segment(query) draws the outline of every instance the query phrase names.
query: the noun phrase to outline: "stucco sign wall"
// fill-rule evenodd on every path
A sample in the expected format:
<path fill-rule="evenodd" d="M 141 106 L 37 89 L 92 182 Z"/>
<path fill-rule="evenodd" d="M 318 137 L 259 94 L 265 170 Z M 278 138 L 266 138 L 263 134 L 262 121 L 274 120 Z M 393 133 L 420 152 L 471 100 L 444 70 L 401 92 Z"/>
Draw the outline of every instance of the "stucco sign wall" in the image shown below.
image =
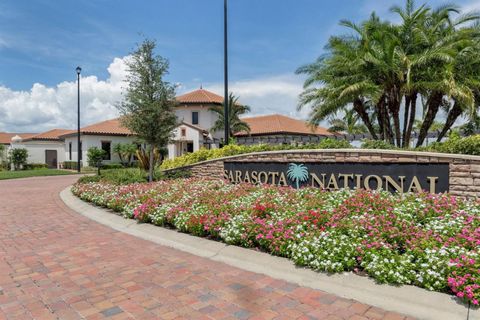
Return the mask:
<path fill-rule="evenodd" d="M 306 162 L 302 163 L 256 162 L 224 162 L 224 178 L 232 183 L 253 183 L 272 184 L 280 186 L 291 186 L 297 188 L 307 186 L 331 190 L 338 190 L 342 188 L 376 190 L 384 190 L 397 193 L 426 191 L 433 193 L 440 193 L 449 191 L 449 163 L 435 163 L 431 164 L 421 163 L 357 163 L 353 162 L 331 163 Z"/>
<path fill-rule="evenodd" d="M 332 149 L 328 150 L 289 150 L 251 153 L 211 160 L 172 170 L 190 170 L 193 176 L 214 179 L 225 179 L 230 182 L 271 183 L 278 185 L 286 185 L 295 187 L 310 186 L 332 190 L 347 186 L 354 189 L 361 188 L 379 189 L 400 192 L 424 190 L 437 193 L 448 191 L 451 195 L 473 198 L 480 198 L 480 156 L 448 154 L 394 150 Z"/>

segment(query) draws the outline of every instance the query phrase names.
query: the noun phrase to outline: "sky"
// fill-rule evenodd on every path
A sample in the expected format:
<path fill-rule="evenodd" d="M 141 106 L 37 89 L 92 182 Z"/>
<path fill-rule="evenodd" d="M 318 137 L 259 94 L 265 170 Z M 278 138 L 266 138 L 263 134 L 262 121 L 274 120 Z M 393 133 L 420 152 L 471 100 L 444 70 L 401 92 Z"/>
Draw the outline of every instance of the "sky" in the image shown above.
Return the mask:
<path fill-rule="evenodd" d="M 167 80 L 178 85 L 177 93 L 181 94 L 202 87 L 222 95 L 223 91 L 223 0 L 150 0 L 137 1 L 115 0 L 86 0 L 66 1 L 36 0 L 0 0 L 0 131 L 19 132 L 40 132 L 54 128 L 74 128 L 76 124 L 76 66 L 82 66 L 81 94 L 82 126 L 118 116 L 116 105 L 121 100 L 125 74 L 124 58 L 146 37 L 157 41 L 157 53 L 169 60 L 170 68 Z M 342 18 L 358 22 L 366 18 L 374 11 L 381 16 L 396 19 L 388 10 L 393 4 L 403 5 L 404 0 L 342 0 L 330 1 L 308 0 L 229 0 L 229 78 L 231 91 L 252 108 L 251 115 L 278 113 L 299 118 L 307 118 L 308 110 L 296 111 L 297 99 L 302 90 L 303 78 L 294 72 L 299 66 L 312 62 L 322 54 L 329 37 L 348 32 L 337 24 Z M 465 10 L 480 10 L 480 0 L 453 0 Z M 436 0 L 416 2 L 434 7 L 446 2 Z"/>

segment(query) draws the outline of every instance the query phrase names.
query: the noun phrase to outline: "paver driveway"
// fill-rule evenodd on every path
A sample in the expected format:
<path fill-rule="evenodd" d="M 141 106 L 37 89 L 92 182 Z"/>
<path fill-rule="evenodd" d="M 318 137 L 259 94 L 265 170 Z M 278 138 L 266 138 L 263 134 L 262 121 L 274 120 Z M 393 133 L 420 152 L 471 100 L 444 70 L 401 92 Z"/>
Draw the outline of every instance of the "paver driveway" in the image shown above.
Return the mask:
<path fill-rule="evenodd" d="M 0 181 L 0 319 L 240 319 L 405 319 L 402 316 L 319 291 L 298 286 L 158 245 L 110 229 L 71 211 L 61 202 L 58 193 L 77 179 L 73 176 L 62 176 Z"/>

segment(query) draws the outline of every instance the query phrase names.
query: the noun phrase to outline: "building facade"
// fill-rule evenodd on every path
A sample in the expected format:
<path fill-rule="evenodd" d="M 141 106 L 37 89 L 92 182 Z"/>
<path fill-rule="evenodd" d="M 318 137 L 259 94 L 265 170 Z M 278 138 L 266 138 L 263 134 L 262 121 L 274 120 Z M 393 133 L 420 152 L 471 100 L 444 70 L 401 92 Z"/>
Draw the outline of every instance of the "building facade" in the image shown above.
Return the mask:
<path fill-rule="evenodd" d="M 87 155 L 88 149 L 96 147 L 105 151 L 107 155 L 103 163 L 116 163 L 121 162 L 119 156 L 113 152 L 114 145 L 120 143 L 133 143 L 140 146 L 141 142 L 129 129 L 123 127 L 118 118 L 95 123 L 80 129 L 80 146 L 78 146 L 77 130 L 54 129 L 40 134 L 12 134 L 0 133 L 0 141 L 10 148 L 26 148 L 29 153 L 28 163 L 45 163 L 52 168 L 61 168 L 63 163 L 67 161 L 77 162 L 77 153 L 80 152 L 82 166 L 88 166 Z M 175 110 L 179 125 L 172 133 L 171 142 L 165 147 L 168 151 L 168 158 L 172 159 L 203 148 L 212 149 L 220 147 L 223 140 L 223 130 L 219 131 L 212 130 L 218 118 L 218 114 L 210 109 L 223 106 L 223 97 L 202 88 L 177 97 L 177 106 Z M 242 119 L 251 127 L 250 132 L 238 133 L 235 137 L 239 144 L 280 143 L 305 142 L 309 139 L 319 139 L 334 135 L 323 128 L 311 128 L 303 121 L 280 115 L 268 115 Z"/>

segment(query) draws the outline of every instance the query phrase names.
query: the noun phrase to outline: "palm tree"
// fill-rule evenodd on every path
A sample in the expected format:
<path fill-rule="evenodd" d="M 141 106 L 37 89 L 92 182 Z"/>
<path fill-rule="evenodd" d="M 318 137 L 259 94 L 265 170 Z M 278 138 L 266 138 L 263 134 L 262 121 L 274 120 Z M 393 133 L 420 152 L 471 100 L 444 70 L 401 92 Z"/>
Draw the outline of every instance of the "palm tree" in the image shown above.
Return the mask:
<path fill-rule="evenodd" d="M 353 110 L 365 125 L 373 139 L 381 139 L 401 147 L 409 146 L 416 117 L 416 104 L 421 99 L 425 101 L 425 109 L 417 145 L 421 145 L 441 109 L 446 107 L 450 114 L 444 128 L 446 133 L 460 115 L 466 112 L 475 112 L 474 97 L 480 86 L 480 65 L 474 57 L 479 54 L 480 31 L 478 27 L 471 24 L 480 20 L 478 14 L 468 14 L 458 15 L 459 11 L 455 6 L 446 5 L 434 10 L 424 5 L 416 9 L 413 0 L 407 0 L 404 8 L 393 7 L 392 11 L 400 16 L 401 22 L 397 24 L 382 20 L 373 13 L 369 19 L 358 25 L 349 21 L 342 21 L 341 24 L 353 31 L 353 35 L 331 37 L 326 48 L 328 53 L 313 63 L 299 68 L 296 73 L 306 74 L 307 78 L 304 84 L 304 91 L 300 96 L 299 107 L 312 106 L 310 122 L 315 125 L 344 109 Z M 400 116 L 403 112 L 403 124 Z"/>
<path fill-rule="evenodd" d="M 233 137 L 236 133 L 243 132 L 250 133 L 250 128 L 248 124 L 240 119 L 240 116 L 246 113 L 250 112 L 250 107 L 246 105 L 239 104 L 238 101 L 239 98 L 230 93 L 228 107 L 230 136 Z M 224 106 L 223 105 L 219 106 L 215 106 L 210 108 L 210 110 L 216 113 L 218 117 L 211 129 L 211 132 L 215 132 L 217 131 L 224 130 L 225 126 L 224 115 Z"/>
<path fill-rule="evenodd" d="M 308 172 L 308 168 L 304 165 L 303 164 L 299 164 L 291 163 L 289 166 L 287 173 L 287 176 L 290 180 L 295 181 L 296 187 L 298 190 L 299 188 L 299 183 L 307 181 L 309 176 Z"/>
<path fill-rule="evenodd" d="M 356 112 L 352 109 L 343 109 L 343 117 L 339 118 L 340 117 L 330 117 L 329 122 L 330 128 L 329 126 L 328 131 L 333 132 L 343 132 L 349 134 L 360 134 L 367 133 L 368 131 L 367 127 L 362 123 L 360 118 Z"/>

